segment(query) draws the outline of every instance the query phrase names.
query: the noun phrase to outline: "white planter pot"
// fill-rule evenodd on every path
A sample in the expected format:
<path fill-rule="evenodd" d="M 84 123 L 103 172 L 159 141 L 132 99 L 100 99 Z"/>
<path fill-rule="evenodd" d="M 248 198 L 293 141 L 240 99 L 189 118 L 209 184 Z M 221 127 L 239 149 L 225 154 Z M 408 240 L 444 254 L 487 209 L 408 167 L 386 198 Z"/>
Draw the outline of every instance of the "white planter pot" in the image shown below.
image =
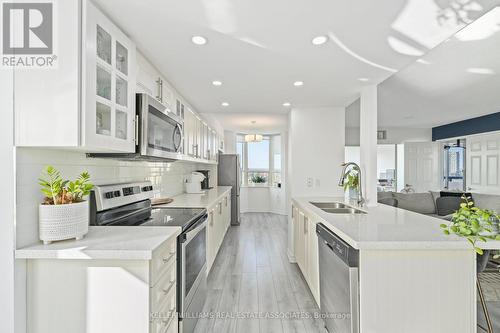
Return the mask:
<path fill-rule="evenodd" d="M 53 241 L 65 240 L 74 238 L 78 240 L 83 238 L 84 235 L 88 233 L 89 217 L 89 204 L 87 200 L 79 203 L 59 205 L 39 205 L 39 237 L 43 242 L 45 244 L 49 244 Z"/>

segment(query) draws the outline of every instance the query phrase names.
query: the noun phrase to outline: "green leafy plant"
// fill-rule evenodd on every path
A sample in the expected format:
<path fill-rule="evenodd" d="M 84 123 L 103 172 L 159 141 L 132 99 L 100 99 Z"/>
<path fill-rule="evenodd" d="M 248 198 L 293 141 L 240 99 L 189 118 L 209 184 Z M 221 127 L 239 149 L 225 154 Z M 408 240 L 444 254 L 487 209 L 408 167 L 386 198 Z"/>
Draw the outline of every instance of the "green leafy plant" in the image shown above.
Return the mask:
<path fill-rule="evenodd" d="M 253 175 L 251 178 L 252 183 L 259 184 L 263 184 L 267 182 L 267 181 L 266 177 L 258 175 Z"/>
<path fill-rule="evenodd" d="M 454 213 L 449 224 L 441 224 L 441 227 L 446 235 L 454 234 L 467 239 L 478 254 L 483 254 L 483 250 L 477 246 L 477 242 L 481 241 L 485 242 L 489 239 L 493 239 L 500 240 L 500 235 L 491 235 L 493 225 L 490 219 L 493 218 L 499 219 L 499 215 L 493 211 L 476 207 L 470 197 L 464 196 L 461 197 L 463 201 L 460 206 L 459 210 Z"/>
<path fill-rule="evenodd" d="M 359 185 L 359 174 L 357 170 L 351 169 L 347 175 L 347 181 L 345 181 L 343 187 L 345 192 L 346 191 L 350 189 L 357 189 Z"/>
<path fill-rule="evenodd" d="M 83 201 L 83 198 L 89 194 L 93 187 L 92 183 L 90 183 L 90 176 L 88 172 L 82 172 L 75 181 L 63 180 L 58 170 L 51 166 L 47 166 L 38 183 L 41 187 L 41 192 L 45 195 L 44 204 L 49 205 L 69 204 Z"/>

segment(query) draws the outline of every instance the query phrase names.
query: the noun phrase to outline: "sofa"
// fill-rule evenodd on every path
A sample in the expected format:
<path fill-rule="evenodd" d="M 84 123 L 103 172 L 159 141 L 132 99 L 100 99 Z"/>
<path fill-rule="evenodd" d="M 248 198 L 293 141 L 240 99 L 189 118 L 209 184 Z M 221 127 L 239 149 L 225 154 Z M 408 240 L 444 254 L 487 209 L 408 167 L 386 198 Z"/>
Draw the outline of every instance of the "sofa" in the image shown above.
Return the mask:
<path fill-rule="evenodd" d="M 384 203 L 390 201 L 390 199 L 395 199 L 397 207 L 407 210 L 427 215 L 444 219 L 449 219 L 451 214 L 458 210 L 461 202 L 462 202 L 460 195 L 452 196 L 441 196 L 441 192 L 429 191 L 430 192 L 416 193 L 380 192 L 378 192 L 378 199 L 379 203 Z M 471 193 L 472 200 L 476 207 L 500 212 L 500 195 L 487 194 Z"/>

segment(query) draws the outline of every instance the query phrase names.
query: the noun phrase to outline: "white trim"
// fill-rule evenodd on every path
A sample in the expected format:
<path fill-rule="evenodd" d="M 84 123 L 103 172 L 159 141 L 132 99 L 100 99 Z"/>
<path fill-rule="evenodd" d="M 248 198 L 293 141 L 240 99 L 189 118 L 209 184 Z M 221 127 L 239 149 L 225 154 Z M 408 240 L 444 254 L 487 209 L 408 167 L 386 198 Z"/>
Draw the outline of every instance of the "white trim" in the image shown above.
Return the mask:
<path fill-rule="evenodd" d="M 290 263 L 297 263 L 295 256 L 291 253 L 290 249 L 287 249 L 287 256 Z"/>

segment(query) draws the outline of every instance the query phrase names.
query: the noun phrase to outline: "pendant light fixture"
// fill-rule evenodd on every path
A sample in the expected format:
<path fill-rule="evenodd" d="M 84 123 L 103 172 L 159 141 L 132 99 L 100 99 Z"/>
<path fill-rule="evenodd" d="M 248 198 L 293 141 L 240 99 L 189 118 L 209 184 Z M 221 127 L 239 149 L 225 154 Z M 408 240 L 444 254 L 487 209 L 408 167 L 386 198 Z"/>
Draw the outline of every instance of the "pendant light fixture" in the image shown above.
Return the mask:
<path fill-rule="evenodd" d="M 261 142 L 263 139 L 263 135 L 257 134 L 248 134 L 244 136 L 245 142 Z M 254 121 L 251 121 L 252 125 L 255 125 L 256 123 L 255 119 Z"/>
<path fill-rule="evenodd" d="M 245 142 L 261 142 L 263 140 L 263 136 L 259 134 L 247 134 L 249 135 L 245 135 Z"/>

